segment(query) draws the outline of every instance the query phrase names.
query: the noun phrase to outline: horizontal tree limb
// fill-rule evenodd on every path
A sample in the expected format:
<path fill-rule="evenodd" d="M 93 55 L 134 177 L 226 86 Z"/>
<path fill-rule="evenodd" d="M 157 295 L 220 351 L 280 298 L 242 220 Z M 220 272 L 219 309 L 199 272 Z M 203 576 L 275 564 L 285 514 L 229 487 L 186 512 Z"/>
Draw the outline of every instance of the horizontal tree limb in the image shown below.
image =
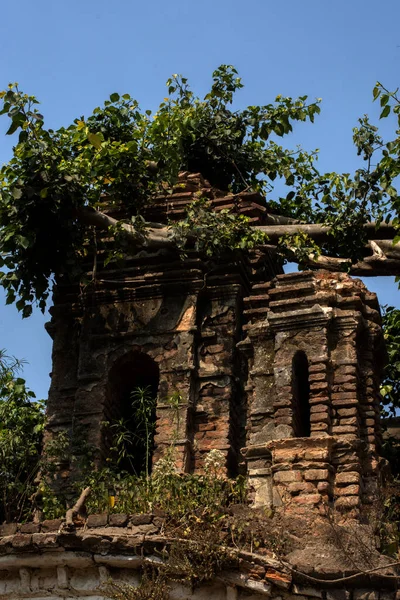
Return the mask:
<path fill-rule="evenodd" d="M 345 270 L 351 275 L 363 277 L 390 276 L 400 275 L 400 259 L 389 259 L 385 257 L 369 257 L 352 265 L 348 259 L 324 256 L 315 256 L 311 255 L 304 260 L 305 264 L 311 268 L 318 268 L 336 272 Z"/>
<path fill-rule="evenodd" d="M 87 225 L 97 227 L 102 230 L 107 230 L 111 227 L 118 227 L 128 243 L 138 248 L 140 247 L 152 249 L 156 249 L 164 247 L 176 247 L 171 228 L 157 224 L 146 228 L 146 234 L 139 232 L 131 225 L 121 222 L 106 214 L 89 207 L 84 207 L 78 210 L 77 215 L 79 220 Z"/>
<path fill-rule="evenodd" d="M 270 242 L 277 243 L 279 239 L 286 235 L 294 235 L 299 232 L 309 235 L 314 241 L 319 243 L 328 241 L 333 238 L 331 236 L 332 227 L 320 224 L 310 224 L 299 223 L 295 224 L 255 226 L 256 229 L 265 233 L 268 237 Z M 375 223 L 371 222 L 364 225 L 369 240 L 379 239 L 390 240 L 394 238 L 397 232 L 391 223 L 387 224 L 383 223 L 377 227 Z"/>
<path fill-rule="evenodd" d="M 333 257 L 311 254 L 305 261 L 311 268 L 322 268 L 332 271 L 339 271 L 346 270 L 351 274 L 361 276 L 375 276 L 380 275 L 391 276 L 400 274 L 400 243 L 394 244 L 392 240 L 397 231 L 391 223 L 387 224 L 383 223 L 377 227 L 375 223 L 368 223 L 364 225 L 369 239 L 368 250 L 372 254 L 352 265 L 350 259 Z M 88 225 L 104 230 L 117 226 L 127 243 L 135 248 L 155 249 L 166 248 L 176 248 L 176 242 L 172 228 L 161 224 L 153 224 L 145 229 L 145 233 L 139 232 L 132 226 L 117 220 L 106 214 L 89 207 L 84 207 L 79 210 L 77 215 L 79 220 Z M 302 232 L 307 234 L 318 244 L 329 240 L 332 227 L 326 225 L 293 223 L 281 225 L 251 226 L 265 233 L 268 237 L 268 245 L 263 246 L 270 249 L 275 247 L 283 236 Z M 294 251 L 293 258 L 296 262 Z"/>

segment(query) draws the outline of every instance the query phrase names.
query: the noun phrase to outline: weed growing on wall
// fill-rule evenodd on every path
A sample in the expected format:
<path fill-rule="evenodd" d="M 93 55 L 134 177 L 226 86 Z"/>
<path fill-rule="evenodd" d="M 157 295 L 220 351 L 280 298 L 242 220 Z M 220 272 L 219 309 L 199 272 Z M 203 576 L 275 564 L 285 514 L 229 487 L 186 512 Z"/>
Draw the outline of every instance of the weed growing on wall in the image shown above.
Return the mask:
<path fill-rule="evenodd" d="M 136 587 L 128 584 L 122 584 L 111 581 L 105 586 L 104 591 L 111 600 L 167 600 L 169 597 L 169 588 L 162 573 L 153 569 L 145 568 L 143 574 L 140 584 Z"/>

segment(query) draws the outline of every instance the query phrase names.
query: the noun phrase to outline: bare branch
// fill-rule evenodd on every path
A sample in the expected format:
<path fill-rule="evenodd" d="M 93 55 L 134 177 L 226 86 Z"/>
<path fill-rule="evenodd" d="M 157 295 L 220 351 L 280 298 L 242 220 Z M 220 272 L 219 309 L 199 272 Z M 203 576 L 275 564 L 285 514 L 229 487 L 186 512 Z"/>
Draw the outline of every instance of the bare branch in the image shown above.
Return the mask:
<path fill-rule="evenodd" d="M 66 527 L 73 527 L 73 517 L 80 512 L 84 505 L 88 496 L 89 496 L 91 489 L 90 487 L 86 487 L 81 493 L 78 500 L 73 507 L 66 512 L 66 519 L 65 523 Z"/>
<path fill-rule="evenodd" d="M 329 226 L 321 224 L 305 224 L 299 223 L 297 224 L 272 225 L 260 226 L 256 226 L 256 229 L 265 233 L 268 237 L 270 242 L 277 243 L 282 236 L 286 235 L 294 235 L 300 232 L 309 235 L 314 241 L 319 243 L 329 241 L 332 228 Z M 368 239 L 380 239 L 389 240 L 393 239 L 397 232 L 392 224 L 381 223 L 378 227 L 374 222 L 364 224 Z"/>
<path fill-rule="evenodd" d="M 311 268 L 316 268 L 323 269 L 334 272 L 345 271 L 352 275 L 365 277 L 386 276 L 394 276 L 400 274 L 400 259 L 394 259 L 383 257 L 381 258 L 376 255 L 367 258 L 352 265 L 349 259 L 325 256 L 310 255 L 305 259 L 303 259 L 304 264 Z M 293 260 L 295 263 L 295 256 Z"/>
<path fill-rule="evenodd" d="M 102 230 L 107 230 L 111 227 L 119 227 L 127 242 L 134 247 L 139 247 L 155 249 L 163 247 L 174 247 L 173 232 L 169 227 L 156 224 L 146 228 L 146 234 L 139 232 L 132 226 L 117 220 L 110 216 L 104 213 L 88 207 L 80 208 L 77 215 L 79 220 L 85 224 L 95 226 Z"/>

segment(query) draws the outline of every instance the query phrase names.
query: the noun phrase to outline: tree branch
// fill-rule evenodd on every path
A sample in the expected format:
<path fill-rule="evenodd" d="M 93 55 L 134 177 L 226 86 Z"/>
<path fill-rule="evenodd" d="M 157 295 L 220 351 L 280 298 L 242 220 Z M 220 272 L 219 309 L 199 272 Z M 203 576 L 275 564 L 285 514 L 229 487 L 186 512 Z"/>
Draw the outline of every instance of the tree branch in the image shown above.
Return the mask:
<path fill-rule="evenodd" d="M 332 229 L 330 226 L 321 224 L 306 224 L 298 223 L 296 224 L 270 225 L 262 226 L 255 226 L 256 229 L 265 233 L 268 237 L 270 242 L 277 243 L 282 236 L 287 235 L 294 235 L 299 232 L 309 235 L 314 241 L 319 243 L 329 241 Z M 364 228 L 367 233 L 369 239 L 376 239 L 391 240 L 397 234 L 395 227 L 391 224 L 381 223 L 378 227 L 375 222 L 364 224 Z"/>
<path fill-rule="evenodd" d="M 129 244 L 137 248 L 142 247 L 142 248 L 157 249 L 164 247 L 175 247 L 176 245 L 173 239 L 173 233 L 170 227 L 155 224 L 147 228 L 145 234 L 136 230 L 133 226 L 126 223 L 121 222 L 106 214 L 89 207 L 83 207 L 78 210 L 77 215 L 78 219 L 83 223 L 87 225 L 91 225 L 97 227 L 102 230 L 107 230 L 111 227 L 120 227 L 121 233 Z"/>
<path fill-rule="evenodd" d="M 350 259 L 311 254 L 302 261 L 308 266 L 312 268 L 320 268 L 334 272 L 346 270 L 352 275 L 368 277 L 371 276 L 395 276 L 400 274 L 400 244 L 393 245 L 392 240 L 378 240 L 371 241 L 369 245 L 373 252 L 371 256 L 365 257 L 362 261 L 352 264 Z M 293 254 L 293 259 L 295 262 L 295 257 Z"/>
<path fill-rule="evenodd" d="M 73 527 L 73 517 L 80 512 L 84 505 L 91 491 L 91 487 L 86 487 L 81 493 L 75 505 L 66 512 L 65 524 L 67 528 L 69 527 Z"/>
<path fill-rule="evenodd" d="M 346 270 L 351 274 L 361 276 L 375 276 L 380 275 L 391 276 L 400 274 L 400 243 L 394 244 L 392 240 L 396 233 L 395 227 L 390 223 L 382 223 L 378 226 L 373 222 L 363 225 L 370 241 L 367 247 L 371 255 L 352 265 L 350 259 L 311 254 L 304 260 L 310 268 L 322 268 L 332 271 L 341 271 Z M 118 227 L 128 244 L 135 249 L 141 248 L 155 250 L 162 248 L 177 248 L 172 227 L 156 224 L 152 224 L 143 232 L 138 231 L 132 226 L 117 220 L 106 214 L 89 207 L 84 207 L 78 210 L 77 217 L 81 222 L 98 228 L 102 230 L 107 230 L 111 227 Z M 322 243 L 331 239 L 330 234 L 332 228 L 326 225 L 318 224 L 305 224 L 299 223 L 293 224 L 293 220 L 287 218 L 291 223 L 275 225 L 251 226 L 267 235 L 269 244 L 264 246 L 265 250 L 275 248 L 282 236 L 295 234 L 299 232 L 305 233 L 317 243 Z M 277 216 L 277 220 L 286 219 Z M 292 260 L 296 261 L 295 253 Z M 269 216 L 275 219 L 275 214 Z"/>

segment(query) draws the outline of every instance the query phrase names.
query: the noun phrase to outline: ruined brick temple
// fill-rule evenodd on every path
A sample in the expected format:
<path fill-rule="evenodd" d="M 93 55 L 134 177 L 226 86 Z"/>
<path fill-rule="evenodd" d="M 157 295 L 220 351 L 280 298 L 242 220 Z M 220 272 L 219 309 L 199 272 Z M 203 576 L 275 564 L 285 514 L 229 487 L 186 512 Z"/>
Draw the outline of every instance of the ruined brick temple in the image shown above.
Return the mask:
<path fill-rule="evenodd" d="M 322 516 L 328 506 L 351 518 L 373 502 L 383 469 L 380 457 L 379 382 L 385 355 L 378 302 L 362 283 L 344 274 L 313 271 L 285 274 L 272 249 L 226 256 L 213 261 L 190 251 L 183 260 L 174 250 L 142 251 L 127 258 L 122 267 L 98 268 L 95 281 L 84 289 L 58 281 L 48 330 L 53 339 L 53 366 L 48 405 L 47 442 L 61 431 L 78 431 L 96 451 L 95 459 L 100 466 L 106 461 L 109 445 L 104 422 L 124 417 L 128 395 L 136 386 L 148 386 L 156 402 L 153 466 L 173 444 L 176 463 L 181 472 L 201 473 L 208 453 L 215 448 L 224 454 L 226 475 L 244 474 L 249 479 L 250 505 Z M 96 540 L 66 542 L 60 529 L 49 541 L 51 524 L 8 530 L 10 549 L 1 565 L 15 574 L 15 588 L 0 585 L 0 597 L 102 598 L 96 586 L 115 573 L 139 568 L 115 531 L 118 519 L 108 522 L 104 516 Z M 199 194 L 209 198 L 215 211 L 228 208 L 250 217 L 253 223 L 266 224 L 265 200 L 253 192 L 232 196 L 215 191 L 200 175 L 182 174 L 173 194 L 158 199 L 147 216 L 152 221 L 179 220 L 190 202 Z M 261 582 L 252 574 L 234 576 L 214 585 L 212 597 L 233 600 L 240 594 L 281 598 L 326 598 L 326 592 L 292 586 L 289 578 L 277 575 L 280 567 L 270 561 Z M 48 550 L 49 589 L 35 574 L 41 563 L 32 554 L 32 543 L 42 553 Z M 57 484 L 65 487 L 74 475 L 73 464 L 61 464 Z M 23 560 L 16 555 L 15 539 L 27 535 Z M 179 396 L 179 406 L 172 407 L 167 398 Z M 378 600 L 372 585 L 370 600 Z M 2 589 L 21 595 L 3 595 Z"/>
<path fill-rule="evenodd" d="M 274 255 L 256 252 L 249 256 L 228 256 L 213 264 L 192 253 L 184 260 L 172 251 L 142 252 L 129 258 L 122 268 L 110 268 L 98 271 L 96 284 L 83 293 L 60 282 L 55 294 L 49 331 L 53 337 L 53 368 L 48 407 L 48 435 L 79 427 L 97 453 L 99 464 L 107 457 L 107 438 L 103 422 L 123 417 L 128 393 L 136 386 L 149 386 L 157 400 L 153 464 L 173 443 L 177 464 L 183 472 L 201 472 L 207 452 L 216 448 L 225 454 L 227 475 L 246 474 L 254 488 L 254 505 L 319 505 L 333 502 L 341 510 L 354 509 L 371 500 L 377 483 L 380 439 L 379 416 L 379 376 L 384 354 L 377 298 L 359 281 L 342 274 L 303 272 L 284 275 Z M 181 218 L 185 209 L 199 191 L 212 199 L 213 209 L 232 208 L 251 217 L 253 223 L 265 223 L 263 198 L 252 192 L 235 197 L 213 191 L 200 175 L 183 175 L 174 195 L 159 198 L 148 218 L 157 222 Z M 179 418 L 175 418 L 168 397 L 180 394 Z"/>

